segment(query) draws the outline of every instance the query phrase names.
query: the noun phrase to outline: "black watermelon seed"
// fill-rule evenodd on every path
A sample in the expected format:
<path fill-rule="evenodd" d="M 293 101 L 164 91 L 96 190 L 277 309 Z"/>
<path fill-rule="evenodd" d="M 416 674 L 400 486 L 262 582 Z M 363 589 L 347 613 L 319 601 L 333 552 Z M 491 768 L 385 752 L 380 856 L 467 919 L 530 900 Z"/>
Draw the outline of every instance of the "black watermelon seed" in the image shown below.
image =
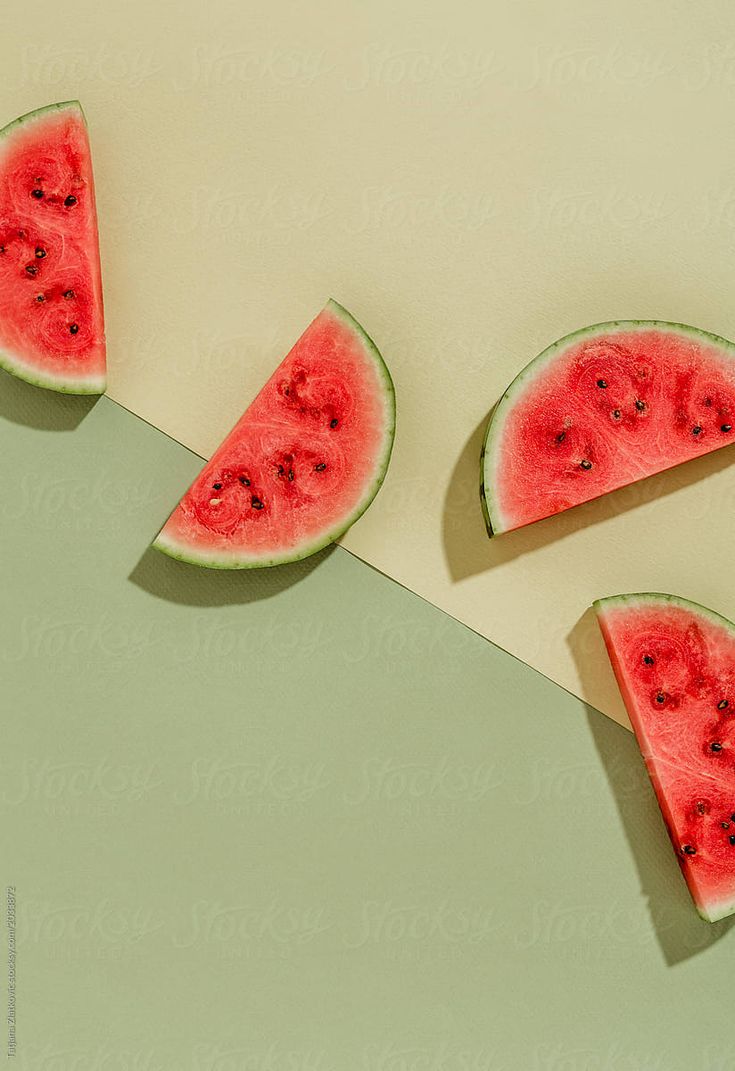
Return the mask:
<path fill-rule="evenodd" d="M 722 751 L 722 744 L 718 742 L 714 742 L 710 744 L 710 750 L 713 752 L 718 752 Z"/>
<path fill-rule="evenodd" d="M 73 289 L 69 289 L 63 292 L 63 297 L 68 300 L 75 298 L 75 293 Z"/>
<path fill-rule="evenodd" d="M 665 701 L 666 697 L 663 693 L 659 692 L 656 696 L 656 702 L 662 705 Z"/>
<path fill-rule="evenodd" d="M 5 246 L 1 245 L 0 246 L 0 255 L 5 253 L 6 251 L 6 250 Z"/>
<path fill-rule="evenodd" d="M 735 814 L 734 814 L 730 816 L 732 821 L 735 822 Z"/>
<path fill-rule="evenodd" d="M 721 822 L 721 828 L 725 829 L 726 830 L 730 828 L 730 822 L 726 821 Z"/>
<path fill-rule="evenodd" d="M 720 429 L 723 433 L 727 433 L 731 431 L 732 429 L 732 425 L 727 423 L 721 425 L 721 429 Z"/>
<path fill-rule="evenodd" d="M 279 464 L 277 469 L 277 473 L 279 476 L 284 474 L 285 469 L 284 471 L 284 466 Z"/>
<path fill-rule="evenodd" d="M 615 409 L 612 414 L 614 419 L 619 420 L 621 417 L 621 412 L 619 409 Z"/>
<path fill-rule="evenodd" d="M 79 327 L 77 323 L 73 323 L 69 325 L 69 330 L 72 335 L 76 335 L 79 331 Z"/>
<path fill-rule="evenodd" d="M 580 462 L 580 466 L 583 470 L 588 471 L 592 469 L 592 462 L 586 459 L 584 459 Z"/>
<path fill-rule="evenodd" d="M 32 190 L 32 195 L 35 199 L 39 200 L 43 198 L 44 194 L 43 190 L 39 188 L 35 188 L 37 189 Z"/>
<path fill-rule="evenodd" d="M 337 427 L 339 422 L 337 418 L 333 418 L 330 422 L 330 426 L 331 428 L 335 428 Z"/>
<path fill-rule="evenodd" d="M 735 845 L 735 835 L 730 835 L 729 839 L 729 843 L 732 845 Z"/>
<path fill-rule="evenodd" d="M 240 483 L 245 486 L 250 486 L 250 481 L 247 477 L 243 476 L 238 477 Z"/>
<path fill-rule="evenodd" d="M 212 485 L 213 489 L 217 491 L 221 490 L 223 486 L 221 482 L 217 482 Z"/>
<path fill-rule="evenodd" d="M 326 468 L 326 464 L 323 462 L 316 464 L 315 469 L 317 471 L 324 471 Z"/>
<path fill-rule="evenodd" d="M 293 469 L 289 469 L 288 473 L 288 477 L 287 477 L 289 481 L 293 481 L 295 477 L 294 471 Z"/>
<path fill-rule="evenodd" d="M 697 425 L 692 428 L 692 435 L 697 436 L 701 434 L 703 430 L 701 426 Z"/>
<path fill-rule="evenodd" d="M 45 295 L 41 293 L 37 295 L 36 300 L 38 302 L 44 302 L 45 300 Z"/>
<path fill-rule="evenodd" d="M 264 503 L 256 497 L 251 498 L 251 507 L 257 510 L 262 510 L 264 507 Z"/>
<path fill-rule="evenodd" d="M 40 259 L 46 258 L 46 250 L 39 246 L 35 248 L 35 256 Z"/>
<path fill-rule="evenodd" d="M 707 809 L 707 804 L 703 801 L 698 801 L 696 805 L 696 810 L 698 814 L 703 815 L 707 813 L 708 807 Z"/>
<path fill-rule="evenodd" d="M 682 849 L 683 853 L 688 855 L 692 855 L 696 854 L 696 850 L 693 846 L 689 845 L 684 845 Z"/>
<path fill-rule="evenodd" d="M 566 431 L 562 431 L 556 436 L 556 440 L 554 440 L 558 443 L 562 443 L 565 439 L 566 435 Z"/>
<path fill-rule="evenodd" d="M 608 385 L 606 381 L 602 378 L 601 378 L 597 380 L 597 386 L 602 389 L 606 389 Z"/>
<path fill-rule="evenodd" d="M 65 206 L 70 207 L 77 203 L 77 199 L 74 195 L 70 195 L 66 197 L 64 202 Z"/>
<path fill-rule="evenodd" d="M 717 708 L 720 710 L 726 709 L 729 705 L 729 701 L 727 699 L 723 699 L 717 704 Z"/>
<path fill-rule="evenodd" d="M 35 276 L 38 272 L 38 267 L 34 264 L 30 264 L 25 267 L 26 273 L 31 276 Z"/>
<path fill-rule="evenodd" d="M 649 666 L 654 664 L 654 658 L 651 656 L 647 654 L 648 655 L 644 655 L 643 660 L 644 663 Z"/>
<path fill-rule="evenodd" d="M 646 403 L 641 400 L 636 400 L 635 405 L 637 410 L 640 412 L 644 411 L 646 408 Z"/>

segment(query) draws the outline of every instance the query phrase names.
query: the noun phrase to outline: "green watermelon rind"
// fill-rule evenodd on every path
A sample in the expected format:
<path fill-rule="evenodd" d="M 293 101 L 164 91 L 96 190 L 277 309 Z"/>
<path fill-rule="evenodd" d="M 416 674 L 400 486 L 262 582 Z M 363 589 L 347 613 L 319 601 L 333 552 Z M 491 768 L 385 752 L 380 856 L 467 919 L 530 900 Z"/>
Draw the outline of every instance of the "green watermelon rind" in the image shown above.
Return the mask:
<path fill-rule="evenodd" d="M 40 372 L 37 367 L 30 365 L 21 358 L 8 352 L 0 352 L 0 368 L 34 386 L 62 393 L 74 395 L 99 395 L 104 393 L 106 388 L 106 379 L 96 376 L 72 378 L 62 376 L 56 377 Z M 28 125 L 53 113 L 68 110 L 74 111 L 87 126 L 86 117 L 80 102 L 76 99 L 46 105 L 33 110 L 15 119 L 0 130 L 0 148 L 3 139 L 21 126 Z"/>
<path fill-rule="evenodd" d="M 40 374 L 36 368 L 27 364 L 17 357 L 12 357 L 7 353 L 0 352 L 0 368 L 34 386 L 66 394 L 78 396 L 87 395 L 100 395 L 105 393 L 107 380 L 96 377 L 74 378 L 64 377 L 54 378 Z"/>
<path fill-rule="evenodd" d="M 592 605 L 599 619 L 603 619 L 606 613 L 620 607 L 632 608 L 645 605 L 660 606 L 674 606 L 698 615 L 705 619 L 708 623 L 724 629 L 735 636 L 735 623 L 713 610 L 698 603 L 680 596 L 657 592 L 622 594 L 604 597 L 594 601 Z M 735 898 L 716 905 L 711 905 L 709 909 L 694 901 L 698 913 L 704 921 L 715 923 L 735 913 Z"/>
<path fill-rule="evenodd" d="M 702 329 L 681 323 L 657 320 L 614 320 L 590 325 L 570 333 L 555 341 L 529 362 L 511 382 L 493 410 L 487 428 L 480 457 L 480 493 L 482 509 L 488 533 L 491 537 L 510 530 L 493 493 L 494 475 L 498 460 L 507 415 L 524 389 L 555 359 L 566 349 L 589 337 L 620 332 L 654 330 L 664 330 L 697 339 L 715 346 L 735 361 L 735 343 L 728 339 Z"/>
<path fill-rule="evenodd" d="M 52 112 L 70 109 L 75 111 L 80 115 L 86 126 L 86 119 L 83 109 L 79 100 L 67 100 L 46 105 L 30 111 L 15 119 L 0 129 L 0 138 L 4 137 L 11 132 L 17 127 L 28 124 L 35 120 L 43 117 Z"/>
<path fill-rule="evenodd" d="M 271 567 L 298 562 L 310 557 L 334 543 L 363 515 L 374 500 L 385 479 L 395 439 L 396 411 L 395 388 L 390 372 L 377 346 L 361 325 L 344 307 L 331 298 L 325 307 L 340 317 L 362 343 L 364 349 L 374 362 L 384 391 L 383 395 L 387 416 L 383 449 L 376 465 L 376 475 L 356 509 L 327 533 L 320 536 L 310 544 L 300 547 L 296 553 L 290 552 L 268 558 L 238 559 L 227 557 L 218 558 L 197 552 L 164 536 L 165 525 L 151 545 L 158 550 L 179 561 L 208 568 L 228 570 Z"/>
<path fill-rule="evenodd" d="M 606 610 L 622 605 L 636 606 L 644 603 L 661 604 L 670 604 L 698 614 L 706 619 L 712 624 L 724 627 L 735 636 L 735 623 L 707 607 L 681 596 L 657 592 L 622 594 L 603 597 L 593 602 L 593 607 L 598 614 L 602 613 Z"/>

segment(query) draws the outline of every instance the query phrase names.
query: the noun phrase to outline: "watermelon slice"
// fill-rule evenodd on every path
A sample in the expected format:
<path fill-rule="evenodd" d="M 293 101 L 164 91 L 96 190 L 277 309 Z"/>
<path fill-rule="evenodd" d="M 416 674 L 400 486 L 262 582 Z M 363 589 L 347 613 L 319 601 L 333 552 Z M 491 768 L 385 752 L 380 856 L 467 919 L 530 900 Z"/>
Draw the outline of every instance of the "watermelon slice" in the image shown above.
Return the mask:
<path fill-rule="evenodd" d="M 76 100 L 52 105 L 33 111 L 0 130 L 0 367 L 36 385 L 72 394 L 98 394 L 104 392 L 106 362 L 102 294 L 93 175 L 87 128 L 81 107 Z"/>
<path fill-rule="evenodd" d="M 243 568 L 275 565 L 305 558 L 337 539 L 369 506 L 383 482 L 392 449 L 395 423 L 395 397 L 391 377 L 374 343 L 346 310 L 331 300 L 290 351 L 180 502 L 153 544 L 173 557 L 195 564 L 217 568 Z"/>
<path fill-rule="evenodd" d="M 623 595 L 600 600 L 594 604 L 613 667 L 685 879 L 701 917 L 713 922 L 735 912 L 735 625 L 711 611 L 674 595 L 648 594 Z"/>
<path fill-rule="evenodd" d="M 735 343 L 692 327 L 656 321 L 617 321 L 590 326 L 557 341 L 531 362 L 511 384 L 496 407 L 487 429 L 481 465 L 481 498 L 490 535 L 505 532 L 555 514 L 735 441 Z"/>

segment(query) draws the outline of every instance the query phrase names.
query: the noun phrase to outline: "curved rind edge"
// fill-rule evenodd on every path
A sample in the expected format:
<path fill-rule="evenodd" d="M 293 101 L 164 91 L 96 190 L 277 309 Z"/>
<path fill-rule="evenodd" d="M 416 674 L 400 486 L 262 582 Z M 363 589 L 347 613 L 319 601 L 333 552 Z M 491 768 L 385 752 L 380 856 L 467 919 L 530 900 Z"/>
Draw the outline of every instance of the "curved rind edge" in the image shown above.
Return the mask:
<path fill-rule="evenodd" d="M 628 605 L 636 606 L 645 603 L 668 605 L 673 605 L 703 617 L 711 623 L 724 628 L 735 635 L 735 624 L 724 616 L 699 603 L 681 596 L 658 592 L 641 592 L 639 593 L 627 593 L 604 597 L 596 600 L 592 604 L 593 608 L 599 617 L 608 609 Z"/>
<path fill-rule="evenodd" d="M 376 365 L 384 391 L 384 397 L 388 418 L 385 431 L 383 451 L 376 465 L 376 475 L 355 510 L 331 532 L 296 552 L 266 559 L 217 559 L 194 553 L 191 547 L 182 545 L 163 535 L 168 519 L 151 545 L 156 549 L 174 559 L 201 567 L 228 570 L 265 568 L 298 562 L 310 557 L 339 540 L 366 511 L 375 499 L 384 481 L 389 465 L 395 439 L 396 415 L 395 387 L 389 370 L 377 346 L 358 321 L 338 302 L 330 298 L 325 308 L 330 309 L 346 323 L 360 340 L 364 348 Z"/>
<path fill-rule="evenodd" d="M 60 111 L 68 109 L 77 111 L 86 125 L 86 116 L 79 100 L 73 100 L 64 101 L 48 104 L 32 110 L 18 117 L 0 129 L 0 139 L 9 134 L 13 129 L 45 116 L 54 111 Z"/>
<path fill-rule="evenodd" d="M 0 368 L 31 385 L 36 387 L 72 395 L 101 395 L 105 393 L 106 387 L 106 378 L 90 376 L 74 379 L 45 376 L 35 367 L 10 357 L 5 353 L 0 353 Z"/>
<path fill-rule="evenodd" d="M 735 361 L 735 343 L 724 337 L 694 326 L 670 321 L 652 320 L 613 320 L 594 324 L 578 329 L 556 340 L 525 365 L 508 386 L 494 408 L 488 423 L 481 452 L 481 494 L 486 525 L 491 536 L 510 530 L 504 521 L 500 510 L 492 495 L 493 474 L 490 470 L 501 439 L 507 410 L 514 402 L 520 388 L 546 364 L 551 362 L 566 348 L 579 342 L 586 336 L 624 331 L 660 329 L 700 338 L 729 353 Z"/>

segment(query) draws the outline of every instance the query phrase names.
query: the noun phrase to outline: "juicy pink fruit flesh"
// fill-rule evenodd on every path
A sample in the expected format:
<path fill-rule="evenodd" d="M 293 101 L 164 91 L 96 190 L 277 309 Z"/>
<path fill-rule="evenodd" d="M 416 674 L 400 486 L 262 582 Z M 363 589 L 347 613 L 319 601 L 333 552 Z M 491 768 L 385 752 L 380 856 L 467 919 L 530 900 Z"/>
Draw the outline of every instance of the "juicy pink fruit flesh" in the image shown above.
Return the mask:
<path fill-rule="evenodd" d="M 32 382 L 62 390 L 100 392 L 105 388 L 105 338 L 93 174 L 87 130 L 81 108 L 74 102 L 35 113 L 10 128 L 0 139 L 0 355 L 0 364 Z"/>
<path fill-rule="evenodd" d="M 666 596 L 642 595 L 610 598 L 596 604 L 599 623 L 626 706 L 680 864 L 700 914 L 711 922 L 735 912 L 735 653 L 735 626 L 698 606 Z"/>
<path fill-rule="evenodd" d="M 337 304 L 331 301 L 302 335 L 187 492 L 154 543 L 172 555 L 200 564 L 228 567 L 275 563 L 305 556 L 334 539 L 370 502 L 383 476 L 392 444 L 394 417 L 392 384 L 381 358 L 355 321 Z"/>
<path fill-rule="evenodd" d="M 525 381 L 513 392 L 513 404 L 505 407 L 492 446 L 485 481 L 489 488 L 490 523 L 495 532 L 510 530 L 560 512 L 735 441 L 735 346 L 706 333 L 673 325 L 642 325 L 624 330 L 592 330 L 575 342 L 574 337 Z"/>

